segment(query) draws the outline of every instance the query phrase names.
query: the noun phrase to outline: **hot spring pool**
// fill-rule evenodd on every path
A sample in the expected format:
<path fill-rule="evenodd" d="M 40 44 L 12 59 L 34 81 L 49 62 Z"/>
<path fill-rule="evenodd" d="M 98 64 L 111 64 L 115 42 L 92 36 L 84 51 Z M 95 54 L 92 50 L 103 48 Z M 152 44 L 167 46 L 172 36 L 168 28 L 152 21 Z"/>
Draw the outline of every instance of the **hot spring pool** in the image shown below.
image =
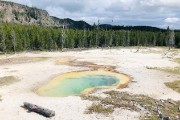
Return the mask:
<path fill-rule="evenodd" d="M 107 71 L 83 71 L 79 72 L 74 72 L 62 74 L 58 76 L 51 80 L 46 84 L 37 89 L 37 93 L 43 96 L 57 97 L 64 96 L 75 95 L 83 93 L 87 93 L 93 89 L 91 88 L 106 87 L 116 87 L 120 84 L 124 82 L 122 82 L 126 77 L 127 76 L 120 74 L 116 73 Z"/>

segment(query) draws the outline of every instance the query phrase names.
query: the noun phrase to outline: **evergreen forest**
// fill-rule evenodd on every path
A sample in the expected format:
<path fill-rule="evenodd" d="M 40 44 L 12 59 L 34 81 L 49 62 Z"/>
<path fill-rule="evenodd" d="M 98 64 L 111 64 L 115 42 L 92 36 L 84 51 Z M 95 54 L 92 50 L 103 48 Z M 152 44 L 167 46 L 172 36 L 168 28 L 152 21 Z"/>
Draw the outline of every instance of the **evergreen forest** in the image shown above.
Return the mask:
<path fill-rule="evenodd" d="M 14 52 L 30 50 L 49 50 L 47 51 L 61 50 L 64 48 L 71 49 L 78 48 L 82 49 L 83 48 L 97 48 L 112 47 L 125 46 L 123 47 L 130 46 L 169 46 L 169 37 L 171 32 L 168 27 L 168 30 L 154 29 L 149 29 L 146 27 L 139 29 L 133 29 L 130 27 L 132 29 L 127 29 L 128 27 L 122 27 L 119 30 L 118 27 L 112 27 L 106 30 L 105 27 L 99 25 L 99 26 L 94 25 L 91 29 L 68 29 L 64 27 L 66 29 L 61 28 L 30 25 L 11 24 L 7 23 L 2 23 L 0 26 L 0 52 Z M 180 31 L 174 31 L 174 39 L 173 43 L 174 47 L 180 47 Z"/>

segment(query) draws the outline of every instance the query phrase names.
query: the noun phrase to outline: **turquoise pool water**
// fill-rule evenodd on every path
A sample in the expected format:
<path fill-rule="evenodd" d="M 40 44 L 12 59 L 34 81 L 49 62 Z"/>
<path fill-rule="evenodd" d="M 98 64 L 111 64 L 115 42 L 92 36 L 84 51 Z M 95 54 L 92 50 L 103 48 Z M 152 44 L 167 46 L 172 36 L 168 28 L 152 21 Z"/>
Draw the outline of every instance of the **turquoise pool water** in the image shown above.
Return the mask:
<path fill-rule="evenodd" d="M 76 95 L 81 93 L 86 90 L 90 88 L 106 86 L 114 86 L 116 85 L 122 80 L 115 75 L 113 75 L 118 73 L 115 73 L 111 74 L 108 72 L 101 72 L 89 71 L 87 72 L 75 72 L 62 75 L 59 76 L 54 79 L 48 83 L 38 89 L 37 91 L 40 95 L 47 96 L 63 96 Z"/>

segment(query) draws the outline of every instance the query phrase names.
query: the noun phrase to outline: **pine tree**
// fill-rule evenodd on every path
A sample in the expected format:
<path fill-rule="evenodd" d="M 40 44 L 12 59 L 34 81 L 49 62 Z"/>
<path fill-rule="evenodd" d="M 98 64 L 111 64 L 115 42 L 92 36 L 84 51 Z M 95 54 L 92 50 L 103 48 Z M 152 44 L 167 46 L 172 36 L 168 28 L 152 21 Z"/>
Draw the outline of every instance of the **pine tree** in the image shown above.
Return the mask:
<path fill-rule="evenodd" d="M 86 28 L 84 27 L 83 40 L 83 47 L 87 48 L 87 37 Z"/>
<path fill-rule="evenodd" d="M 153 35 L 153 46 L 156 46 L 156 43 L 157 41 L 155 33 Z"/>
<path fill-rule="evenodd" d="M 127 46 L 130 46 L 130 31 L 128 31 L 127 34 Z"/>
<path fill-rule="evenodd" d="M 2 51 L 6 53 L 6 40 L 3 27 L 1 27 L 1 36 L 0 40 L 1 38 Z"/>

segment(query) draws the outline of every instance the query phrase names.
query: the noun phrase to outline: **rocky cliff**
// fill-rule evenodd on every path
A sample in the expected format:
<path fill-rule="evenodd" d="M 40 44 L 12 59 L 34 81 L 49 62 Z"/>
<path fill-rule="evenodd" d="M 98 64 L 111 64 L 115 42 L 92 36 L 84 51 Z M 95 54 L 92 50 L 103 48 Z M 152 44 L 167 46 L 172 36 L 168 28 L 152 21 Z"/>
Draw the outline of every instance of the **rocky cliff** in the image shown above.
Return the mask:
<path fill-rule="evenodd" d="M 37 25 L 48 26 L 52 26 L 61 27 L 64 22 L 70 27 L 68 28 L 83 29 L 85 25 L 87 28 L 91 27 L 90 25 L 83 21 L 76 21 L 69 19 L 61 19 L 54 17 L 50 16 L 46 10 L 42 10 L 37 8 L 32 7 L 28 7 L 28 6 L 15 3 L 11 2 L 4 1 L 0 1 L 0 22 L 3 23 L 14 23 L 26 25 Z"/>
<path fill-rule="evenodd" d="M 13 23 L 17 23 L 25 25 L 35 25 L 52 26 L 61 26 L 60 21 L 56 21 L 50 16 L 49 15 L 47 11 L 36 8 L 30 7 L 23 5 L 15 3 L 10 2 L 0 1 L 0 21 L 2 22 Z"/>

